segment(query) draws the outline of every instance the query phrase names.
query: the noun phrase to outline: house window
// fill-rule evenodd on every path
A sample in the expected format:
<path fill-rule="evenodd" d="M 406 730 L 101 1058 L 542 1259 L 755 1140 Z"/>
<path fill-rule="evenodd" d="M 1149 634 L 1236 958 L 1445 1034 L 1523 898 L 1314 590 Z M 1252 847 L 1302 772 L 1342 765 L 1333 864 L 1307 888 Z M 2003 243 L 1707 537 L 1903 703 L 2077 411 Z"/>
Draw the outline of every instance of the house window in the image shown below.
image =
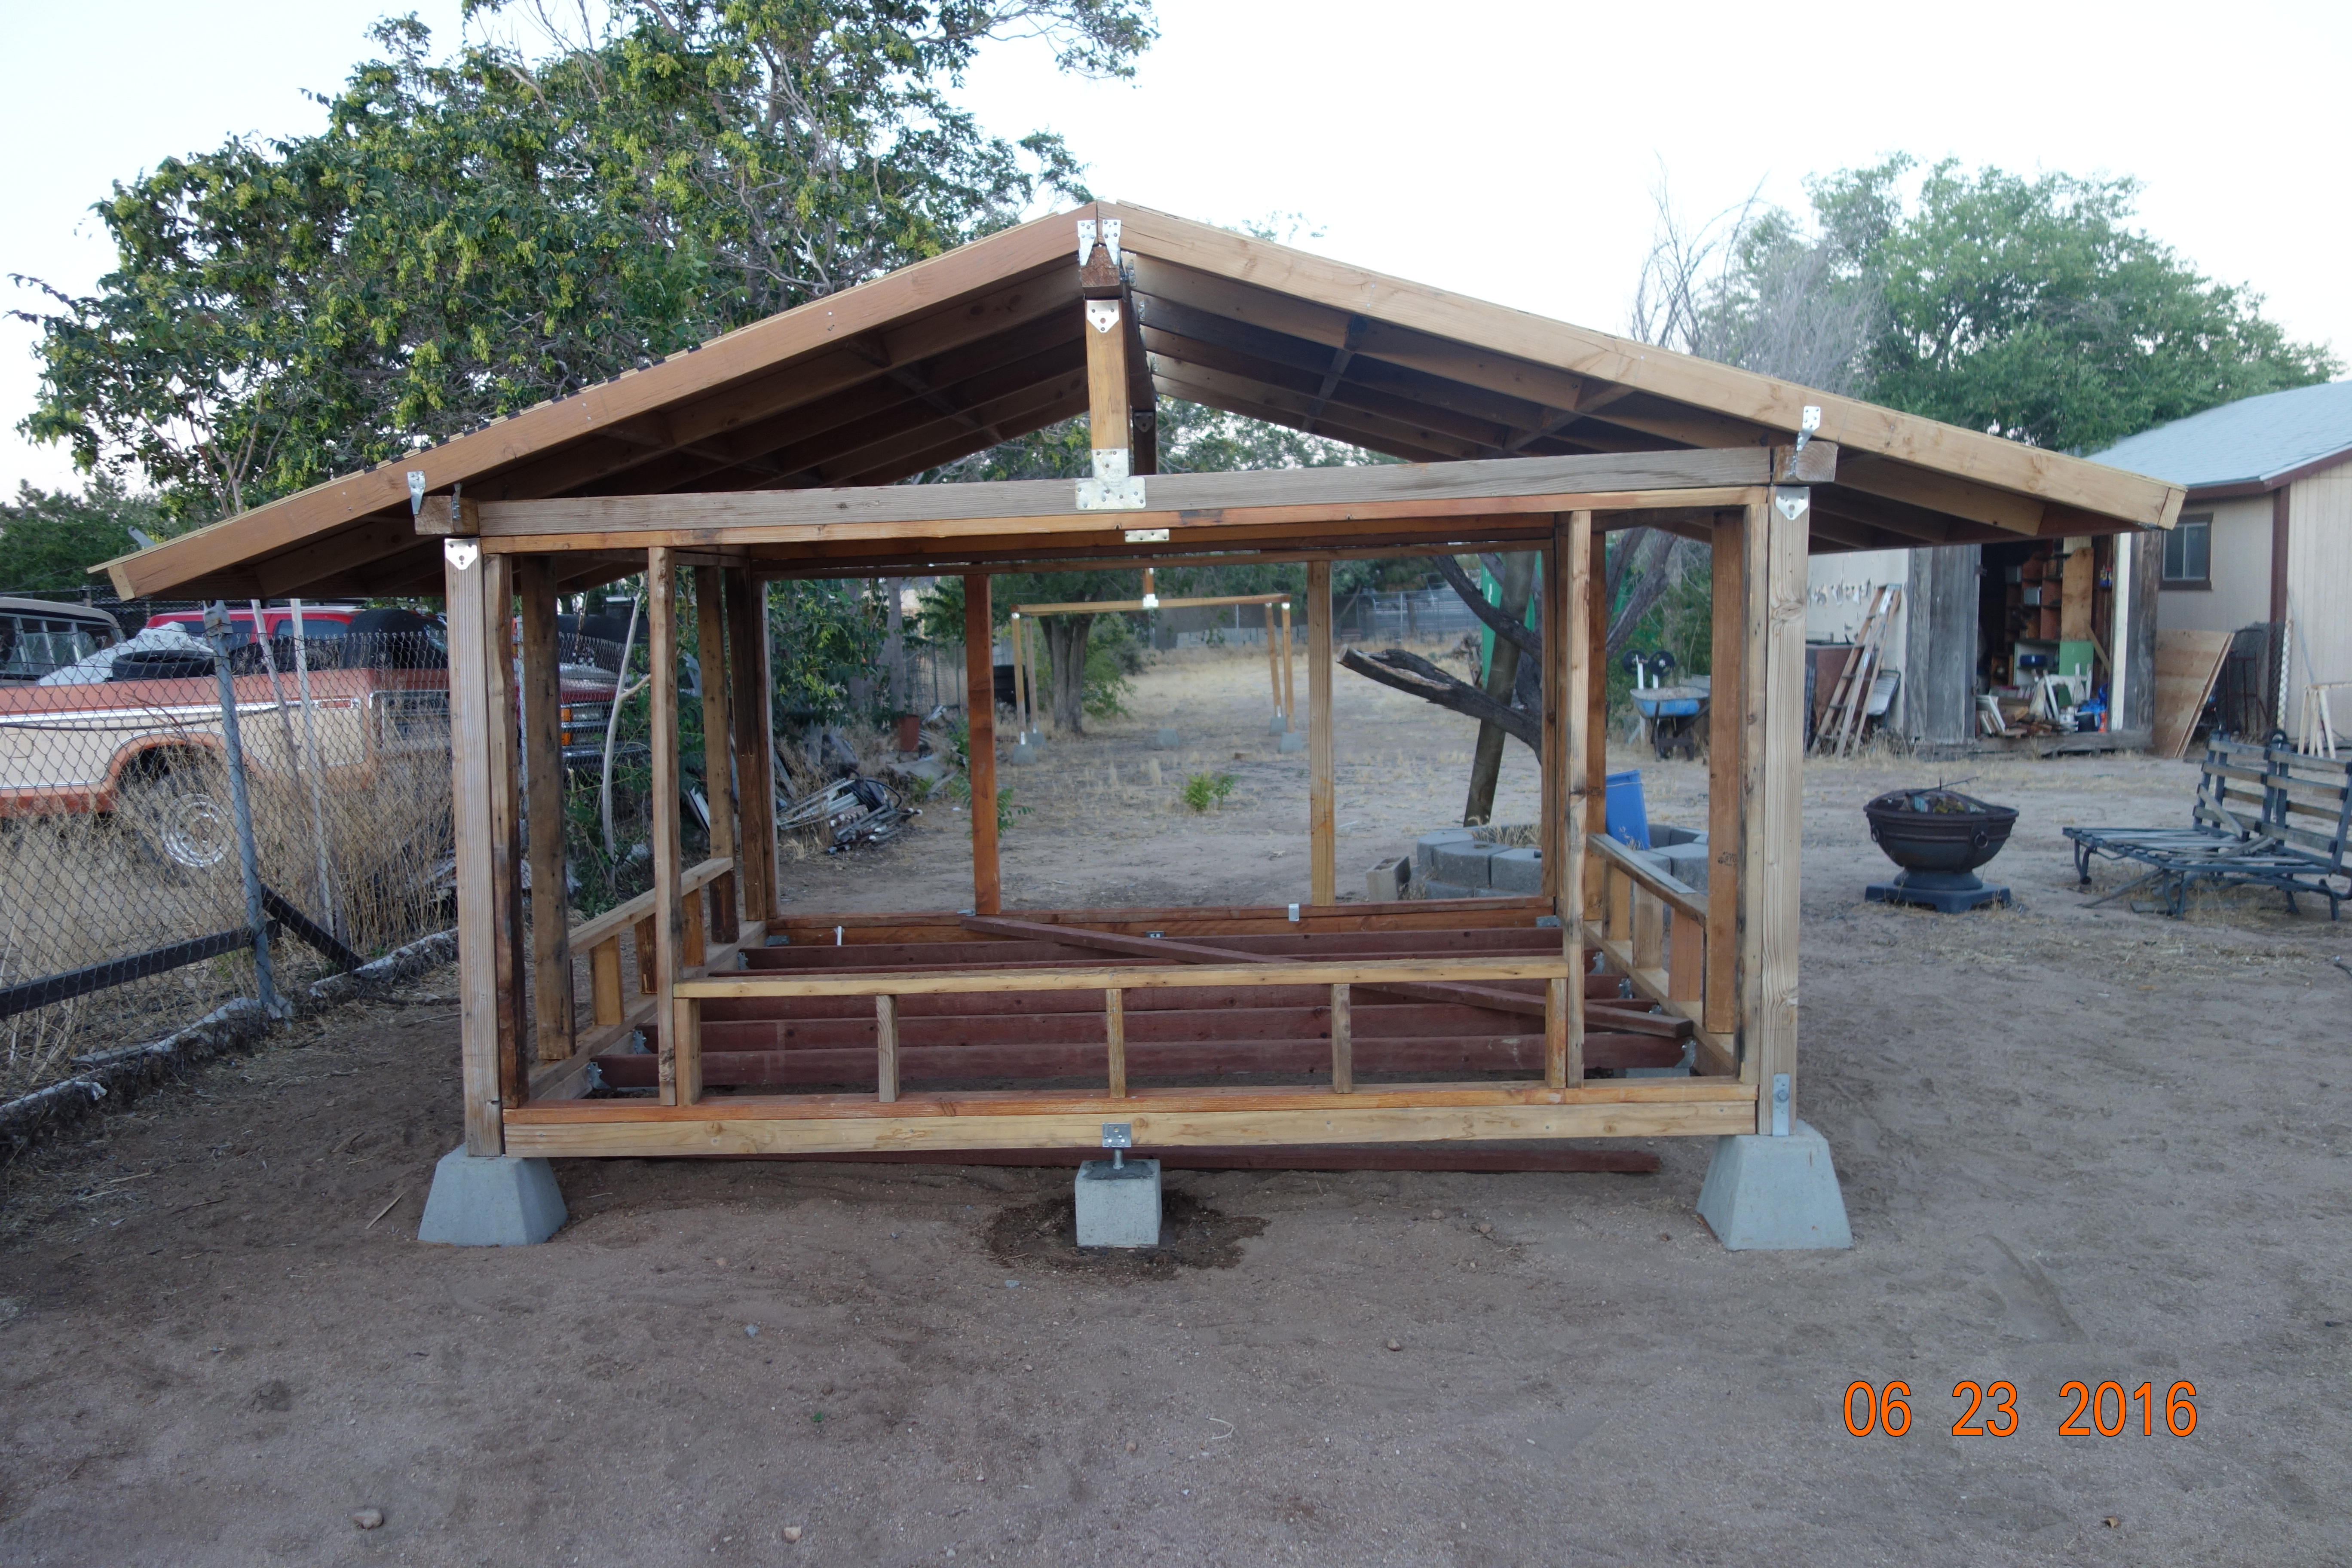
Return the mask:
<path fill-rule="evenodd" d="M 2164 539 L 2161 585 L 2168 589 L 2210 589 L 2211 514 L 2182 516 Z"/>

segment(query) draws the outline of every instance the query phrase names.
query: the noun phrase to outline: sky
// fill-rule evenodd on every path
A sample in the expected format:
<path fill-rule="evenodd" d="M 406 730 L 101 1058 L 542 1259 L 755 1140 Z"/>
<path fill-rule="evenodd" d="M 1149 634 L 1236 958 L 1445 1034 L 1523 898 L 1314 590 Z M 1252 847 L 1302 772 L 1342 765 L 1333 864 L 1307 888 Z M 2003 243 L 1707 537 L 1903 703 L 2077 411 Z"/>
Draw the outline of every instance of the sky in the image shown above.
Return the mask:
<path fill-rule="evenodd" d="M 1817 0 L 1802 8 L 1686 3 L 1670 7 L 1460 0 L 1447 6 L 1370 0 L 1158 0 L 1161 38 L 1128 83 L 1059 77 L 1040 45 L 1009 41 L 985 52 L 961 93 L 986 128 L 1012 138 L 1040 128 L 1065 134 L 1097 195 L 1231 225 L 1298 214 L 1298 244 L 1352 263 L 1604 330 L 1622 330 L 1664 184 L 1682 215 L 1700 221 L 1750 196 L 1801 206 L 1805 176 L 1887 155 L 2141 180 L 2140 224 L 2220 281 L 2251 284 L 2290 333 L 2352 357 L 2352 206 L 2335 195 L 2347 138 L 2340 106 L 2312 77 L 2352 57 L 2352 5 L 2246 0 L 2228 7 L 1982 0 L 1968 7 Z M 304 94 L 331 90 L 370 48 L 363 33 L 377 14 L 409 9 L 454 40 L 457 0 L 102 1 L 89 7 L 0 0 L 0 130 L 15 153 L 0 169 L 0 309 L 39 307 L 5 275 L 28 272 L 71 292 L 89 289 L 111 259 L 89 205 L 162 157 L 214 147 L 231 134 L 284 135 L 316 129 L 322 113 Z M 14 431 L 37 390 L 29 326 L 0 321 L 0 490 L 78 484 L 64 448 L 29 445 Z"/>

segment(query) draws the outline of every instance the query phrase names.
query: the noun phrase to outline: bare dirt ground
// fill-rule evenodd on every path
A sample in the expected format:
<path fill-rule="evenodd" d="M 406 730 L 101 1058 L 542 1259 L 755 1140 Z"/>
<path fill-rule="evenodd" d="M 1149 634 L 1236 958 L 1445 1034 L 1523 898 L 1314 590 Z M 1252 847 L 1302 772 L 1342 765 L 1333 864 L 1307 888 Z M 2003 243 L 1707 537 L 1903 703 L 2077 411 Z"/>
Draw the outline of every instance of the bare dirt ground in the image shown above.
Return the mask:
<path fill-rule="evenodd" d="M 160 1094 L 11 1170 L 0 1226 L 0 1558 L 13 1563 L 2345 1563 L 2352 1425 L 2347 1119 L 2352 930 L 2252 895 L 2181 921 L 2081 905 L 2058 828 L 2072 820 L 2179 821 L 2194 777 L 2187 764 L 2098 758 L 1982 766 L 1971 789 L 2025 812 L 1998 871 L 2021 907 L 1952 919 L 1862 903 L 1862 884 L 1885 873 L 1856 808 L 1873 792 L 1937 772 L 1889 760 L 1813 764 L 1807 777 L 1801 1110 L 1834 1148 L 1858 1245 L 1841 1254 L 1727 1254 L 1692 1212 L 1708 1149 L 1664 1142 L 1659 1175 L 1172 1173 L 1180 1255 L 1155 1266 L 1080 1258 L 1060 1237 L 1066 1173 L 989 1168 L 629 1162 L 559 1166 L 573 1220 L 551 1246 L 490 1252 L 421 1247 L 412 1237 L 432 1162 L 457 1135 L 456 1047 L 446 978 Z M 1124 721 L 1011 775 L 1034 811 L 1006 842 L 1015 902 L 1287 901 L 1305 891 L 1304 757 L 1275 755 L 1248 663 L 1156 668 Z M 1343 883 L 1458 812 L 1469 725 L 1339 676 Z M 940 807 L 887 851 L 786 868 L 795 908 L 956 907 L 969 899 L 956 818 Z M 2154 1386 L 2156 1435 L 2061 1436 L 2071 1381 Z M 1839 1396 L 1854 1379 L 1910 1384 L 1908 1434 L 1849 1436 Z M 2015 1435 L 1952 1436 L 1958 1379 L 2014 1383 Z M 1694 821 L 1702 773 L 1622 754 L 1646 770 L 1653 817 Z M 1195 818 L 1166 808 L 1182 771 L 1213 763 L 1241 781 L 1223 811 Z M 1534 771 L 1515 746 L 1502 816 L 1532 812 Z M 2195 1434 L 2164 1436 L 2166 1391 L 2195 1383 Z M 1163 719 L 1187 734 L 1174 759 L 1144 744 Z"/>

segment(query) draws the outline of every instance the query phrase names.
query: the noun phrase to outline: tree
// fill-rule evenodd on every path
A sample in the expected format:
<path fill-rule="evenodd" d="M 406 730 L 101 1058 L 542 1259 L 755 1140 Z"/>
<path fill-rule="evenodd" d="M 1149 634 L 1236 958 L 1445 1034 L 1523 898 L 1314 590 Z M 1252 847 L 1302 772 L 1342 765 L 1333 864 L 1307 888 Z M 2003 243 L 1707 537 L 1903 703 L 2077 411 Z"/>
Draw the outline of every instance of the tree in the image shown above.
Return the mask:
<path fill-rule="evenodd" d="M 265 142 L 236 139 L 210 153 L 164 161 L 96 208 L 116 243 L 119 267 L 87 298 L 49 290 L 55 309 L 40 315 L 43 395 L 20 429 L 34 439 L 68 441 L 84 469 L 146 474 L 176 513 L 233 512 L 589 385 L 721 331 L 932 255 L 1016 221 L 1040 195 L 1084 195 L 1078 165 L 1059 138 L 1039 132 L 1013 142 L 987 134 L 946 95 L 984 43 L 1013 35 L 1043 36 L 1066 70 L 1123 75 L 1155 35 L 1143 0 L 616 0 L 593 33 L 572 37 L 540 11 L 544 53 L 473 33 L 445 60 L 415 18 L 383 22 L 373 35 L 383 57 L 356 68 L 316 135 Z M 507 0 L 471 0 L 468 19 L 509 9 Z"/>
<path fill-rule="evenodd" d="M 79 496 L 67 491 L 45 491 L 24 482 L 14 503 L 0 502 L 0 591 L 79 591 L 90 586 L 88 568 L 136 548 L 131 530 L 159 535 L 169 531 L 154 496 L 129 494 L 112 476 L 101 474 Z"/>

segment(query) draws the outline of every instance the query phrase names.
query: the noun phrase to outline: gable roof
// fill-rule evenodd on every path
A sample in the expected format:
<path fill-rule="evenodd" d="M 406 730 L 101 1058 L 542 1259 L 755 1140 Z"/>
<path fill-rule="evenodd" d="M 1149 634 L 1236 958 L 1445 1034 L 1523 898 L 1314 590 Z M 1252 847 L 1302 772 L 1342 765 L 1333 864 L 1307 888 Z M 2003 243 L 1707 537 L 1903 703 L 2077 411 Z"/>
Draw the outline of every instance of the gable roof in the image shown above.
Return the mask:
<path fill-rule="evenodd" d="M 1149 383 L 1131 391 L 1193 400 L 1420 462 L 1790 444 L 1809 405 L 1822 409 L 1819 438 L 1839 444 L 1837 483 L 1814 489 L 1813 548 L 1881 548 L 2169 526 L 2183 499 L 2175 486 L 1421 285 L 1138 206 L 1103 203 L 1037 220 L 777 316 L 418 453 L 346 476 L 107 564 L 121 593 L 236 596 L 436 591 L 440 548 L 412 525 L 406 474 L 481 501 L 887 485 L 1085 410 L 1087 402 L 1075 219 L 1119 219 Z"/>
<path fill-rule="evenodd" d="M 2189 489 L 2200 500 L 2265 493 L 2312 472 L 2352 458 L 2352 379 L 2242 398 L 2130 437 L 2093 457 L 2095 461 L 2157 477 Z"/>

